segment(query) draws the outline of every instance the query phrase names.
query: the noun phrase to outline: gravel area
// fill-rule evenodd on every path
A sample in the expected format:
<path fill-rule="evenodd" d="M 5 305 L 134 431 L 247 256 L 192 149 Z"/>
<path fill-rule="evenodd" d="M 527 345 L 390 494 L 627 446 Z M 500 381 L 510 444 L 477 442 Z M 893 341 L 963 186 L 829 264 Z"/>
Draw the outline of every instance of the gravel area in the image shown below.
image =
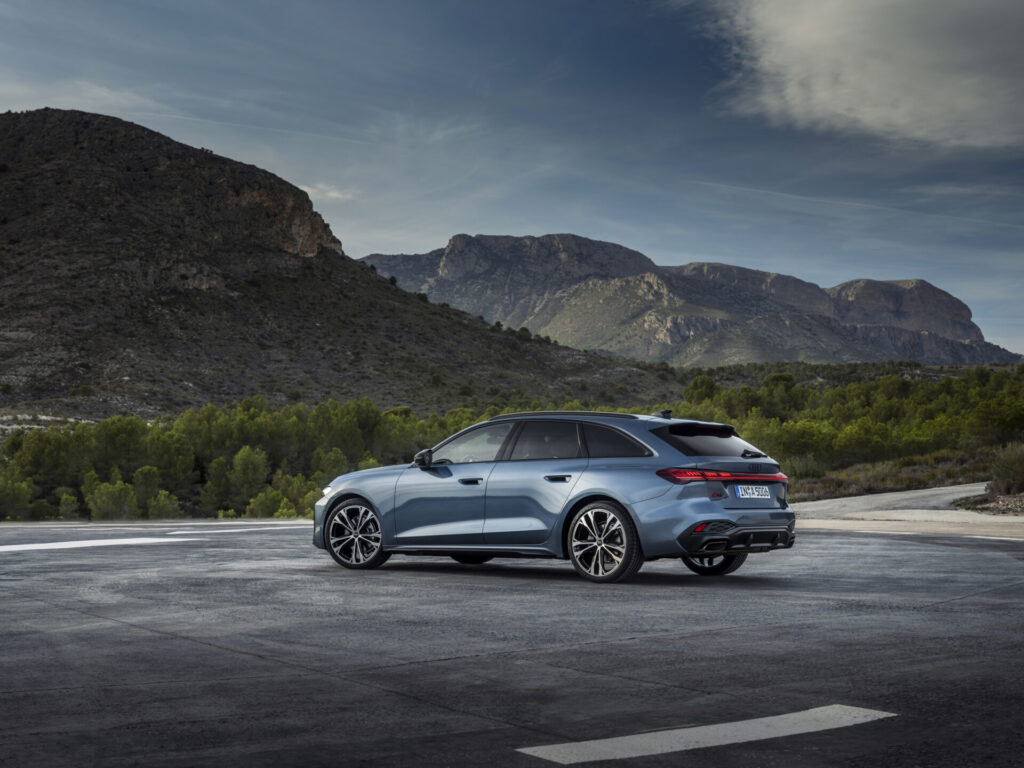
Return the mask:
<path fill-rule="evenodd" d="M 998 496 L 994 500 L 986 495 L 972 496 L 956 500 L 956 506 L 987 514 L 1019 516 L 1024 515 L 1024 494 Z"/>

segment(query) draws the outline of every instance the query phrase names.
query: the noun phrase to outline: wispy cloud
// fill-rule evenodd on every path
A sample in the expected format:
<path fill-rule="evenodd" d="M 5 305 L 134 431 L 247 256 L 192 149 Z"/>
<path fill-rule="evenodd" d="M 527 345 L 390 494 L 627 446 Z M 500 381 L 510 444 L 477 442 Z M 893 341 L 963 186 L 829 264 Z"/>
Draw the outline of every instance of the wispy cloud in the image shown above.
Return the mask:
<path fill-rule="evenodd" d="M 732 105 L 742 113 L 763 115 L 776 122 L 803 128 L 863 132 L 890 140 L 910 140 L 943 147 L 995 148 L 1024 145 L 1024 99 L 1020 99 L 1020 84 L 1024 75 L 1024 4 L 1015 0 L 778 0 L 722 0 L 716 4 L 725 18 L 720 30 L 730 41 L 738 69 L 733 84 Z"/>
<path fill-rule="evenodd" d="M 1021 190 L 1007 185 L 980 183 L 937 183 L 904 188 L 903 191 L 919 195 L 939 197 L 1020 197 L 1024 194 Z"/>
<path fill-rule="evenodd" d="M 356 191 L 349 189 L 342 189 L 332 184 L 326 183 L 318 183 L 311 186 L 299 185 L 299 188 L 306 192 L 312 200 L 348 201 L 356 198 Z"/>
<path fill-rule="evenodd" d="M 121 88 L 114 88 L 81 79 L 39 81 L 35 82 L 0 70 L 0 104 L 3 108 L 18 111 L 48 107 L 79 110 L 117 115 L 141 110 L 156 113 L 167 113 L 171 110 L 154 100 L 134 90 Z"/>

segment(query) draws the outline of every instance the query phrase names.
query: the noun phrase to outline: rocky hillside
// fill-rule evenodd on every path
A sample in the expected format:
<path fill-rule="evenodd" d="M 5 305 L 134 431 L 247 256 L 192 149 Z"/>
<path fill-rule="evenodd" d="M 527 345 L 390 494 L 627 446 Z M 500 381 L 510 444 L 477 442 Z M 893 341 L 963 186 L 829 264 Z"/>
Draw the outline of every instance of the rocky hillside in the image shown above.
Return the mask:
<path fill-rule="evenodd" d="M 468 396 L 517 389 L 531 397 L 560 400 L 578 396 L 583 383 L 590 392 L 629 392 L 638 400 L 659 401 L 671 393 L 660 379 L 636 367 L 515 335 L 498 333 L 474 315 L 428 302 L 393 285 L 366 265 L 349 259 L 304 192 L 267 171 L 190 147 L 120 119 L 79 112 L 48 109 L 0 115 L 0 407 L 98 414 L 126 411 L 156 414 L 206 402 L 226 402 L 256 393 L 278 401 L 370 396 L 382 406 L 407 404 L 421 410 L 451 407 Z"/>
<path fill-rule="evenodd" d="M 420 255 L 370 255 L 364 260 L 397 279 L 398 285 L 513 327 L 525 326 L 533 332 L 579 348 L 601 350 L 636 359 L 702 366 L 771 361 L 847 362 L 903 359 L 936 365 L 1017 362 L 1020 356 L 986 342 L 964 302 L 922 280 L 892 281 L 856 280 L 827 289 L 794 277 L 714 263 L 695 263 L 674 267 L 659 267 L 641 254 L 621 246 L 570 235 L 507 237 L 456 235 L 445 248 Z"/>

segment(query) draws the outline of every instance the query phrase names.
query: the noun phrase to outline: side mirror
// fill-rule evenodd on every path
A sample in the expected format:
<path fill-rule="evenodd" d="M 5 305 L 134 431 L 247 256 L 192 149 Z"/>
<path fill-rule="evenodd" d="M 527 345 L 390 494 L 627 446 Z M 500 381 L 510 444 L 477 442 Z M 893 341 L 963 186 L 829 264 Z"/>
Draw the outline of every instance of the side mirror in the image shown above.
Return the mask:
<path fill-rule="evenodd" d="M 432 463 L 432 450 L 428 448 L 429 449 L 424 449 L 414 455 L 414 464 L 423 470 L 429 469 Z"/>

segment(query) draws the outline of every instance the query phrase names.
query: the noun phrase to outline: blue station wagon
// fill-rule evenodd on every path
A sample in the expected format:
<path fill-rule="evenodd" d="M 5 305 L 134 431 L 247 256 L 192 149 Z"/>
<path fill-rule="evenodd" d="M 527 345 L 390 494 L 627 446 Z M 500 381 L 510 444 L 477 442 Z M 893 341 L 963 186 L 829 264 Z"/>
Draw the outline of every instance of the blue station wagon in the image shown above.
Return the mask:
<path fill-rule="evenodd" d="M 503 414 L 458 432 L 435 447 L 418 452 L 412 464 L 369 469 L 343 475 L 333 480 L 315 506 L 313 545 L 327 550 L 339 565 L 353 569 L 376 568 L 394 555 L 445 556 L 464 564 L 480 564 L 497 557 L 542 557 L 568 559 L 580 575 L 595 582 L 614 582 L 630 578 L 648 559 L 677 558 L 698 575 L 723 575 L 737 570 L 750 554 L 794 546 L 794 515 L 786 501 L 787 479 L 775 461 L 739 437 L 731 425 L 671 418 L 670 411 L 651 416 L 581 411 L 551 411 Z"/>

